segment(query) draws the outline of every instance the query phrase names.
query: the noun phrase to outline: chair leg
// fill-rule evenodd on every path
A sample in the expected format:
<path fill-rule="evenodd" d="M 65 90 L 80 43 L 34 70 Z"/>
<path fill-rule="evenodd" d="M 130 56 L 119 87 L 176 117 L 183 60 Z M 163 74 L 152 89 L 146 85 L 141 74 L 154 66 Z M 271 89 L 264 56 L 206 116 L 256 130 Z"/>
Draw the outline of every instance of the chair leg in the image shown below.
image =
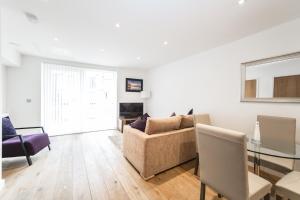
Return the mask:
<path fill-rule="evenodd" d="M 29 154 L 28 153 L 24 144 L 23 139 L 21 135 L 17 136 L 19 137 L 21 144 L 21 146 L 25 156 L 26 156 L 27 161 L 30 167 L 32 165 L 32 161 Z"/>
<path fill-rule="evenodd" d="M 275 199 L 278 200 L 284 200 L 284 198 L 280 197 L 282 196 L 276 195 L 275 194 Z"/>
<path fill-rule="evenodd" d="M 264 198 L 264 200 L 270 200 L 270 194 L 267 194 Z"/>
<path fill-rule="evenodd" d="M 26 158 L 29 165 L 30 167 L 32 165 L 32 161 L 29 155 L 27 155 Z"/>
<path fill-rule="evenodd" d="M 196 159 L 195 163 L 196 161 L 195 166 L 194 175 L 196 175 L 197 177 L 199 165 L 199 155 L 200 154 L 196 153 Z"/>
<path fill-rule="evenodd" d="M 48 148 L 50 152 L 51 150 L 50 144 L 49 143 Z"/>
<path fill-rule="evenodd" d="M 200 196 L 200 200 L 205 200 L 205 199 L 206 185 L 203 183 L 201 183 L 201 189 Z"/>

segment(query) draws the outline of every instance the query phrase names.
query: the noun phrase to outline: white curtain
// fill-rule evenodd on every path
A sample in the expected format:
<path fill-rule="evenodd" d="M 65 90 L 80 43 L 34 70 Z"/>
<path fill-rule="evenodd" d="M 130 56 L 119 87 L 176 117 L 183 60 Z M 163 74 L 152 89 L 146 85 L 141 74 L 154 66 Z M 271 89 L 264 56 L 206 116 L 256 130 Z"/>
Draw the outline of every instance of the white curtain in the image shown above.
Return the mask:
<path fill-rule="evenodd" d="M 113 71 L 108 71 L 85 68 L 81 68 L 56 64 L 42 63 L 42 70 L 42 122 L 45 128 L 50 135 L 68 134 L 73 133 L 112 129 L 116 129 L 117 109 L 117 74 Z"/>

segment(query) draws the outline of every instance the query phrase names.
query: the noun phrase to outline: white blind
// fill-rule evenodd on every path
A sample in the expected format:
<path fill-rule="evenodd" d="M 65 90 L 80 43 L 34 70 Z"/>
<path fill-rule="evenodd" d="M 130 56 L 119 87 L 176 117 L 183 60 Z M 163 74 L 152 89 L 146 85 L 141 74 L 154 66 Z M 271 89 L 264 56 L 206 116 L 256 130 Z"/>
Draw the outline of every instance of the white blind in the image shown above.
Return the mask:
<path fill-rule="evenodd" d="M 84 68 L 81 68 L 57 64 L 43 63 L 42 68 L 42 122 L 45 128 L 50 135 L 65 134 L 110 129 L 116 129 L 117 105 L 117 76 L 116 72 Z"/>

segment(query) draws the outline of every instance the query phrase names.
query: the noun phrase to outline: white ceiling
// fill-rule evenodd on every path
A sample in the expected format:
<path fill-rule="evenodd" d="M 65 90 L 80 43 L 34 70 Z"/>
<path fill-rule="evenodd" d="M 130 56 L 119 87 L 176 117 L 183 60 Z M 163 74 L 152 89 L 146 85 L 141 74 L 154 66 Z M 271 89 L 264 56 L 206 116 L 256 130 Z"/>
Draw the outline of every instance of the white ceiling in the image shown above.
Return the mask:
<path fill-rule="evenodd" d="M 10 10 L 9 25 L 5 31 L 9 31 L 9 41 L 20 45 L 15 47 L 22 53 L 52 58 L 102 65 L 124 67 L 142 67 L 146 68 L 159 66 L 208 49 L 230 42 L 271 27 L 300 17 L 300 0 L 247 0 L 245 4 L 239 5 L 237 0 L 1 0 L 2 5 Z M 28 22 L 23 13 L 25 11 L 35 14 L 40 20 L 37 24 Z M 115 27 L 116 22 L 120 24 L 120 28 Z M 168 45 L 163 45 L 163 41 L 168 41 Z M 56 36 L 59 40 L 55 41 Z"/>

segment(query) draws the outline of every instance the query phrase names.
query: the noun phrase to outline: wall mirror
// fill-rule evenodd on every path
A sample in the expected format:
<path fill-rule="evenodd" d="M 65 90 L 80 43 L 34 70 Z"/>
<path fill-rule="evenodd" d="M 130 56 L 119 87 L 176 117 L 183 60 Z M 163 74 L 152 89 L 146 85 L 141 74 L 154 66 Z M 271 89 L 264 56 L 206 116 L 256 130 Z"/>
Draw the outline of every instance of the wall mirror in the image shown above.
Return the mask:
<path fill-rule="evenodd" d="M 274 57 L 243 63 L 241 65 L 242 76 L 241 93 L 241 101 L 264 102 L 300 102 L 300 52 Z"/>

